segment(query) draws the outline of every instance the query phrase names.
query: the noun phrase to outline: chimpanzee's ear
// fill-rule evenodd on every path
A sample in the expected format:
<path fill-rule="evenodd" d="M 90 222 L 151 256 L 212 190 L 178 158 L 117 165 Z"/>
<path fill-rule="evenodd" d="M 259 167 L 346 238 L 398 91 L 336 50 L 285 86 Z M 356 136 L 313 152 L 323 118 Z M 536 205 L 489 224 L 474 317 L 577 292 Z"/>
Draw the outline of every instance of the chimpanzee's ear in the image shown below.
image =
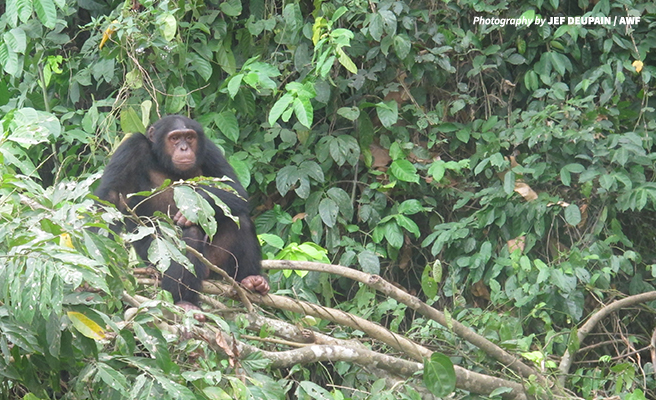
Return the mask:
<path fill-rule="evenodd" d="M 155 129 L 152 125 L 148 128 L 147 135 L 148 139 L 152 142 L 155 142 Z"/>

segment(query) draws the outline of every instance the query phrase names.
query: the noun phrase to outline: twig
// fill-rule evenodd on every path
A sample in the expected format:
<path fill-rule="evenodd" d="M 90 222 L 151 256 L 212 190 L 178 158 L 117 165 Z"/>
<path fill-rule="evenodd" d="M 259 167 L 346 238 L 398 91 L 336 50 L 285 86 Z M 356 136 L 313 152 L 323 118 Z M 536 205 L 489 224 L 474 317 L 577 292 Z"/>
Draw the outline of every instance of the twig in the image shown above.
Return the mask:
<path fill-rule="evenodd" d="M 240 301 L 242 301 L 246 307 L 249 313 L 253 312 L 253 306 L 247 295 L 245 290 L 228 274 L 222 269 L 213 264 L 199 252 L 191 246 L 187 245 L 186 250 L 192 254 L 197 258 L 212 271 L 220 275 L 225 281 L 229 283 L 236 292 Z"/>
<path fill-rule="evenodd" d="M 601 320 L 610 314 L 621 309 L 638 304 L 656 300 L 656 291 L 652 291 L 620 299 L 603 307 L 589 318 L 581 327 L 578 331 L 577 335 L 579 343 L 583 342 L 587 336 Z M 575 354 L 571 354 L 568 349 L 566 350 L 559 365 L 559 370 L 561 374 L 559 378 L 559 384 L 564 385 L 566 379 L 574 359 Z"/>

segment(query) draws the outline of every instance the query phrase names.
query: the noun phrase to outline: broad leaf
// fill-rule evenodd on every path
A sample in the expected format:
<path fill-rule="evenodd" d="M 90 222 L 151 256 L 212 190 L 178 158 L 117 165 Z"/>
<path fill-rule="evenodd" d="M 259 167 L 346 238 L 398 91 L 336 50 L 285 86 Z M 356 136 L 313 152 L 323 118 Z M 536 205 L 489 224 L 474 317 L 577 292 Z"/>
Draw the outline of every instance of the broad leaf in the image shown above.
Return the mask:
<path fill-rule="evenodd" d="M 217 126 L 226 138 L 237 144 L 240 136 L 239 124 L 234 112 L 230 111 L 224 111 L 215 116 L 214 120 Z"/>
<path fill-rule="evenodd" d="M 429 359 L 425 358 L 424 361 L 424 369 L 423 380 L 426 387 L 431 393 L 437 397 L 445 397 L 452 393 L 455 389 L 456 379 L 455 371 L 451 360 L 446 356 L 440 353 L 434 352 Z"/>

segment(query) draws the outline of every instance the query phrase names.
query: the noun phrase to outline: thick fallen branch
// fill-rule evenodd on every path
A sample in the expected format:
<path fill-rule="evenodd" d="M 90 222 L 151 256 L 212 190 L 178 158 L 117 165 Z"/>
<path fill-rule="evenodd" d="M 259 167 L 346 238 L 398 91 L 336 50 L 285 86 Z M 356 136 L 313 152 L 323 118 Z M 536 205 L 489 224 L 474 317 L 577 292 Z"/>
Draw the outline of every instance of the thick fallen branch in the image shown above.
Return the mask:
<path fill-rule="evenodd" d="M 365 332 L 368 337 L 378 340 L 420 361 L 431 356 L 432 351 L 402 336 L 398 335 L 375 323 L 342 311 L 276 295 L 261 296 L 256 294 L 248 294 L 249 300 L 253 303 L 286 310 L 327 320 Z M 503 398 L 526 399 L 522 384 L 494 377 L 473 372 L 458 366 L 454 366 L 456 374 L 456 387 L 476 394 L 490 394 L 493 390 L 503 387 L 511 388 L 512 392 L 508 394 Z M 218 282 L 205 282 L 203 288 L 203 292 L 224 295 L 229 295 L 229 286 Z"/>
<path fill-rule="evenodd" d="M 286 269 L 316 271 L 325 272 L 342 276 L 361 282 L 402 303 L 451 330 L 459 336 L 482 350 L 491 357 L 497 360 L 507 367 L 518 373 L 523 377 L 527 379 L 532 375 L 540 378 L 543 383 L 547 382 L 536 370 L 530 367 L 514 356 L 457 321 L 446 317 L 442 312 L 426 304 L 416 297 L 395 287 L 377 275 L 373 275 L 342 266 L 325 264 L 313 262 L 299 262 L 283 260 L 264 260 L 263 269 Z"/>
<path fill-rule="evenodd" d="M 535 376 L 545 387 L 549 386 L 544 378 L 518 359 L 457 321 L 449 319 L 441 312 L 416 298 L 396 288 L 378 276 L 339 266 L 316 263 L 266 260 L 262 267 L 272 269 L 294 269 L 319 271 L 341 275 L 366 284 L 436 321 L 482 349 L 505 365 L 526 377 Z M 262 296 L 255 294 L 234 293 L 234 287 L 220 282 L 204 281 L 203 292 L 217 294 L 230 297 L 239 297 L 247 302 L 290 311 L 305 315 L 309 315 L 363 331 L 370 337 L 380 341 L 406 354 L 417 361 L 422 362 L 424 358 L 430 357 L 432 351 L 400 335 L 396 334 L 377 324 L 346 312 L 281 296 L 273 295 Z M 487 394 L 500 387 L 512 388 L 512 393 L 507 395 L 508 398 L 525 398 L 523 387 L 518 383 L 477 373 L 455 366 L 458 388 L 481 394 Z M 330 345 L 352 347 L 350 344 L 335 344 Z M 306 338 L 299 343 L 307 343 Z"/>
<path fill-rule="evenodd" d="M 365 332 L 369 337 L 382 342 L 406 354 L 412 358 L 420 362 L 426 357 L 430 357 L 432 351 L 400 335 L 394 333 L 380 325 L 365 319 L 343 311 L 282 296 L 270 294 L 265 296 L 250 293 L 246 295 L 250 302 L 270 307 L 294 312 L 303 315 L 309 315 Z M 232 297 L 229 286 L 219 282 L 203 282 L 203 292 Z"/>
<path fill-rule="evenodd" d="M 409 378 L 415 373 L 423 369 L 423 364 L 379 353 L 368 349 L 359 342 L 337 339 L 318 332 L 308 332 L 284 321 L 269 318 L 253 313 L 242 314 L 249 322 L 248 328 L 256 332 L 266 325 L 278 336 L 291 340 L 301 339 L 299 343 L 307 343 L 301 348 L 279 352 L 265 351 L 240 341 L 233 342 L 229 335 L 222 332 L 222 340 L 213 339 L 218 330 L 211 326 L 212 335 L 205 328 L 193 327 L 193 335 L 207 341 L 215 349 L 232 356 L 225 351 L 227 342 L 229 349 L 234 343 L 242 357 L 257 351 L 272 362 L 274 368 L 287 368 L 299 363 L 306 364 L 323 361 L 343 361 L 355 363 L 374 373 L 378 370 L 382 370 L 402 378 Z M 502 396 L 507 399 L 527 400 L 522 384 L 470 371 L 458 366 L 454 366 L 456 377 L 456 387 L 477 394 L 488 394 L 499 388 L 509 388 L 513 391 Z M 286 309 L 278 306 L 276 301 L 283 299 L 292 303 L 303 303 L 280 296 L 263 296 L 248 294 L 250 301 L 255 304 L 264 304 L 260 299 L 271 298 L 267 303 L 270 307 Z M 237 294 L 231 291 L 230 285 L 220 282 L 205 282 L 204 289 L 225 294 L 233 293 L 233 297 L 238 298 Z M 239 314 L 233 309 L 229 309 L 220 303 L 205 297 L 207 301 L 224 313 Z M 185 330 L 173 324 L 167 328 L 170 332 L 179 333 Z M 144 300 L 136 296 L 134 298 L 126 295 L 123 299 L 134 305 L 136 300 Z M 153 280 L 139 279 L 139 283 L 152 284 Z M 305 310 L 314 311 L 316 307 L 306 308 L 300 307 L 301 313 Z M 307 344 L 310 337 L 315 344 Z M 370 325 L 377 326 L 371 322 L 364 320 Z M 307 314 L 322 318 L 318 314 Z M 351 316 L 355 321 L 360 317 Z M 383 327 L 378 326 L 381 330 L 386 331 Z"/>

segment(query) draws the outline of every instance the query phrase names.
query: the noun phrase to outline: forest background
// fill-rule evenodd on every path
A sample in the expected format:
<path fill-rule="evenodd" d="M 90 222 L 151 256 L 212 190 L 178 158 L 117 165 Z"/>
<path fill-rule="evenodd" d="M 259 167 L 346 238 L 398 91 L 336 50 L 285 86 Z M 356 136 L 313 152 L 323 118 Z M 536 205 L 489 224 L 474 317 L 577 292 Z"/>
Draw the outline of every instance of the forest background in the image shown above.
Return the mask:
<path fill-rule="evenodd" d="M 656 173 L 654 99 L 656 4 L 650 1 L 600 0 L 321 1 L 217 0 L 7 0 L 0 4 L 0 222 L 0 399 L 292 399 L 655 398 Z M 165 114 L 181 113 L 198 120 L 225 153 L 250 195 L 273 295 L 265 298 L 236 292 L 223 282 L 222 296 L 205 299 L 213 321 L 202 326 L 173 308 L 168 295 L 155 288 L 156 276 L 136 259 L 128 244 L 140 235 L 110 235 L 109 224 L 123 216 L 108 206 L 98 206 L 91 194 L 111 153 L 128 133 L 139 132 Z M 160 269 L 184 252 L 167 218 L 159 219 L 161 245 L 150 260 Z M 587 24 L 571 23 L 566 17 L 594 17 Z"/>

